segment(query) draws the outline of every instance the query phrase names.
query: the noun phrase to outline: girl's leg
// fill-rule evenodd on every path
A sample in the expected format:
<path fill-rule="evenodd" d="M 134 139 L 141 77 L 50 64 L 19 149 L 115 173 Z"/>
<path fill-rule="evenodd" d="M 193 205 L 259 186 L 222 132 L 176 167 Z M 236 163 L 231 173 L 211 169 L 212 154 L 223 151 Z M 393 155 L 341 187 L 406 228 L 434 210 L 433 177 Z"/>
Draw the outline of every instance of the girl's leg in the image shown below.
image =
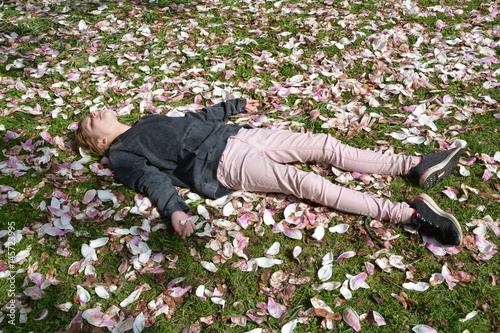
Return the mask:
<path fill-rule="evenodd" d="M 283 130 L 251 129 L 243 129 L 235 136 L 240 140 L 253 146 L 258 150 L 261 155 L 265 156 L 278 163 L 287 163 L 296 161 L 301 162 L 315 161 L 327 163 L 344 170 L 351 171 L 356 171 L 362 173 L 372 173 L 388 175 L 404 175 L 408 174 L 411 168 L 419 163 L 420 158 L 412 156 L 380 154 L 371 151 L 354 148 L 347 145 L 343 144 L 338 140 L 329 135 L 324 134 L 300 133 L 295 133 Z"/>
<path fill-rule="evenodd" d="M 280 164 L 261 154 L 261 152 L 240 139 L 238 135 L 229 139 L 218 169 L 218 178 L 223 186 L 237 190 L 268 192 L 276 192 L 307 199 L 315 202 L 344 212 L 368 216 L 381 220 L 388 220 L 393 223 L 408 222 L 412 211 L 407 203 L 394 203 L 386 199 L 375 198 L 369 195 L 332 184 L 331 182 L 316 174 L 302 171 L 294 167 Z"/>

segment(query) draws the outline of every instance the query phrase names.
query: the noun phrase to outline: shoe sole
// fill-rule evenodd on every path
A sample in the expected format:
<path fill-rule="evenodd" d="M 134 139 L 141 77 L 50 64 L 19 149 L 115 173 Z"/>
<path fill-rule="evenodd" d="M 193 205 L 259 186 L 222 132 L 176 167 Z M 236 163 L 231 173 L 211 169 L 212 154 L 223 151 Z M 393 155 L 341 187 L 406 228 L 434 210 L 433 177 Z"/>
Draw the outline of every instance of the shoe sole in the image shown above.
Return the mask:
<path fill-rule="evenodd" d="M 438 215 L 447 218 L 452 221 L 455 226 L 458 230 L 460 234 L 460 242 L 459 246 L 463 245 L 463 235 L 460 223 L 458 221 L 454 216 L 444 211 L 440 208 L 438 206 L 433 199 L 431 199 L 428 195 L 424 194 L 420 194 L 419 197 L 423 199 L 424 203 L 426 203 L 431 210 Z"/>
<path fill-rule="evenodd" d="M 425 189 L 429 189 L 437 184 L 442 178 L 446 177 L 452 173 L 455 169 L 461 156 L 462 150 L 460 147 L 460 149 L 456 149 L 454 153 L 450 154 L 447 158 L 440 163 L 426 170 L 422 175 L 419 180 L 419 185 Z"/>

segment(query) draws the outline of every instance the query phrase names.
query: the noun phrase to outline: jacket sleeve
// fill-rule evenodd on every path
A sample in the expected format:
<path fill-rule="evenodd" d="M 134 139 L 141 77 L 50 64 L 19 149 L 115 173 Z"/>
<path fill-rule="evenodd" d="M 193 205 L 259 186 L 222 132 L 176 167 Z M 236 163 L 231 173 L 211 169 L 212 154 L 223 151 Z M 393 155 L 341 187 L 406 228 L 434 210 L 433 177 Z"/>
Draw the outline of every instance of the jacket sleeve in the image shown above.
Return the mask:
<path fill-rule="evenodd" d="M 219 103 L 207 108 L 204 108 L 198 112 L 190 112 L 186 113 L 186 117 L 192 117 L 197 118 L 204 121 L 215 121 L 224 122 L 232 116 L 242 113 L 247 113 L 244 109 L 246 105 L 246 99 L 232 99 L 224 102 Z"/>
<path fill-rule="evenodd" d="M 170 218 L 173 212 L 180 211 L 189 212 L 189 208 L 185 202 L 180 198 L 178 193 L 167 174 L 163 173 L 157 168 L 151 165 L 144 157 L 121 151 L 110 159 L 115 174 L 120 181 L 131 188 L 149 197 L 155 205 L 165 217 Z"/>

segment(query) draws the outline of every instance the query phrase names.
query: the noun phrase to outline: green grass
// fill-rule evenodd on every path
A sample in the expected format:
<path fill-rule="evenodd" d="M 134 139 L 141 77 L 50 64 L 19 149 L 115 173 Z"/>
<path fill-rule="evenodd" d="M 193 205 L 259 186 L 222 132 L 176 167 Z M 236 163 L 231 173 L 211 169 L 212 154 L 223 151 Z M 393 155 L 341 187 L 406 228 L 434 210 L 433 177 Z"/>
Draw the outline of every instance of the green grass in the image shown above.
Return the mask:
<path fill-rule="evenodd" d="M 457 254 L 438 257 L 419 244 L 416 236 L 384 221 L 383 228 L 394 228 L 400 237 L 390 242 L 390 253 L 401 256 L 410 269 L 384 272 L 379 268 L 365 280 L 371 288 L 354 290 L 352 299 L 344 302 L 339 290 L 317 292 L 313 288 L 321 283 L 317 275 L 323 256 L 331 251 L 335 260 L 342 252 L 355 251 L 356 256 L 334 264 L 331 281 L 345 282 L 347 274 L 355 275 L 365 271 L 365 262 L 375 263 L 374 253 L 382 249 L 361 224 L 371 220 L 330 210 L 318 212 L 318 205 L 304 201 L 310 212 L 334 225 L 346 222 L 351 226 L 345 235 L 328 233 L 319 242 L 311 237 L 315 228 L 303 229 L 303 240 L 293 240 L 263 224 L 263 236 L 252 226 L 239 232 L 250 239 L 245 251 L 249 258 L 259 258 L 276 241 L 282 245 L 277 257 L 283 264 L 253 272 L 234 267 L 245 260 L 235 255 L 226 262 L 216 262 L 217 273 L 210 273 L 199 262 L 221 260 L 208 246 L 212 238 L 192 236 L 184 241 L 175 235 L 167 217 L 150 220 L 151 228 L 165 224 L 144 240 L 153 253 L 178 256 L 177 262 L 147 263 L 147 268 L 163 267 L 164 273 L 154 274 L 132 268 L 120 275 L 118 269 L 123 259 L 130 261 L 133 256 L 126 246 L 132 236 L 110 236 L 107 229 L 142 227 L 145 216 L 129 214 L 122 220 L 102 216 L 107 211 L 133 207 L 136 193 L 109 176 L 98 176 L 88 169 L 93 162 L 101 167 L 102 158 L 93 156 L 83 170 L 64 174 L 57 173 L 59 165 L 80 160 L 79 153 L 70 149 L 74 134 L 68 127 L 87 114 L 98 96 L 103 107 L 117 111 L 131 103 L 134 110 L 121 118 L 129 124 L 140 118 L 139 106 L 144 100 L 156 107 L 178 107 L 193 103 L 198 94 L 207 105 L 216 87 L 262 101 L 259 112 L 268 116 L 270 128 L 282 121 L 291 121 L 290 129 L 330 134 L 347 144 L 364 149 L 391 148 L 396 153 L 423 153 L 440 148 L 439 141 L 451 144 L 456 138 L 467 142 L 463 160 L 478 159 L 466 169 L 472 174 L 465 178 L 456 172 L 427 193 L 462 223 L 464 234 L 473 238 L 475 228 L 465 224 L 490 214 L 497 225 L 500 214 L 497 174 L 486 181 L 481 180 L 486 167 L 481 154 L 492 157 L 499 150 L 500 136 L 498 114 L 499 88 L 484 89 L 485 80 L 498 80 L 498 61 L 489 65 L 473 65 L 485 55 L 475 51 L 489 46 L 498 59 L 498 35 L 492 31 L 498 24 L 489 14 L 494 5 L 477 0 L 441 2 L 429 0 L 411 1 L 420 11 L 411 13 L 402 1 L 288 1 L 284 2 L 223 0 L 220 4 L 206 1 L 161 1 L 123 2 L 64 2 L 50 5 L 34 4 L 36 11 L 19 2 L 3 4 L 0 21 L 0 138 L 10 131 L 20 134 L 18 139 L 2 142 L 2 152 L 42 139 L 40 133 L 46 130 L 56 141 L 12 156 L 3 154 L 0 163 L 15 157 L 29 168 L 22 175 L 0 173 L 0 187 L 10 186 L 20 193 L 44 181 L 46 185 L 28 199 L 16 202 L 0 191 L 0 230 L 7 230 L 9 221 L 23 234 L 21 241 L 13 247 L 16 254 L 31 245 L 30 255 L 24 263 L 16 266 L 15 293 L 29 312 L 24 323 L 9 324 L 4 310 L 3 332 L 66 332 L 77 312 L 100 306 L 102 311 L 121 302 L 140 285 L 147 284 L 152 287 L 119 313 L 124 318 L 134 318 L 142 312 L 152 319 L 154 311 L 146 305 L 167 295 L 167 284 L 176 278 L 185 277 L 176 287 L 193 287 L 175 302 L 172 317 L 157 316 L 143 332 L 180 332 L 200 325 L 202 332 L 246 332 L 258 327 L 277 333 L 285 323 L 305 316 L 315 295 L 340 314 L 349 306 L 361 314 L 377 310 L 388 323 L 380 328 L 366 320 L 361 322 L 362 330 L 377 332 L 411 332 L 415 325 L 427 324 L 439 332 L 497 332 L 500 319 L 500 294 L 493 281 L 499 279 L 498 254 L 485 261 L 477 259 L 478 251 L 470 246 Z M 403 144 L 387 134 L 412 127 L 404 124 L 410 113 L 402 110 L 428 98 L 451 95 L 454 105 L 436 121 L 435 137 L 428 127 L 418 127 L 420 134 L 431 140 L 428 145 Z M 365 113 L 382 114 L 386 122 L 374 121 L 369 132 L 362 130 L 350 138 L 348 121 L 332 128 L 323 128 L 324 123 L 355 102 L 366 107 Z M 452 291 L 445 282 L 422 292 L 406 290 L 401 286 L 411 280 L 406 274 L 411 271 L 415 281 L 427 282 L 433 273 L 440 273 L 444 264 L 454 271 L 462 271 L 473 277 L 471 282 L 458 282 Z M 424 73 L 436 88 L 415 86 L 410 97 L 397 94 L 380 95 L 385 84 L 407 84 L 399 74 L 403 68 L 421 74 L 415 66 L 417 61 L 435 71 Z M 71 208 L 73 231 L 63 236 L 37 235 L 41 225 L 55 222 L 55 216 L 42 206 L 61 196 L 62 205 Z M 104 236 L 111 237 L 107 246 L 97 249 L 96 280 L 82 273 L 68 274 L 69 266 L 82 259 L 81 246 Z M 402 177 L 382 178 L 394 201 L 409 201 L 423 191 Z M 273 90 L 297 74 L 308 76 L 319 74 L 310 92 L 282 95 Z M 60 283 L 45 287 L 42 299 L 32 300 L 22 292 L 35 284 L 28 278 L 33 270 L 45 276 L 51 272 Z M 269 277 L 279 270 L 296 278 L 310 278 L 309 282 L 296 285 L 293 293 L 271 287 Z M 89 189 L 114 191 L 121 198 L 118 207 L 109 202 L 81 203 Z M 284 203 L 272 203 L 273 195 L 261 195 L 248 209 L 258 213 L 264 198 L 277 223 L 284 218 Z M 255 311 L 271 297 L 287 308 L 280 320 Z M 226 306 L 199 299 L 194 293 L 201 284 L 211 291 L 219 287 Z M 467 76 L 442 82 L 440 69 L 450 71 L 457 60 L 468 67 Z M 153 83 L 152 90 L 165 89 L 164 98 L 184 91 L 183 99 L 164 102 L 150 97 L 143 89 L 146 83 Z M 451 200 L 441 191 L 448 187 L 459 189 L 461 185 L 471 187 L 467 201 Z M 294 332 L 325 332 L 320 317 L 312 317 L 306 323 L 298 324 Z M 115 285 L 118 290 L 107 299 L 97 297 L 94 284 Z M 193 215 L 198 205 L 205 205 L 213 219 L 222 218 L 222 209 L 209 207 L 203 198 L 189 204 Z M 75 299 L 77 285 L 84 285 L 92 298 L 84 308 Z M 0 307 L 8 302 L 9 280 L 0 277 Z M 386 38 L 390 54 L 377 53 L 372 44 L 376 38 Z M 283 46 L 294 37 L 296 44 L 302 35 L 304 42 L 295 49 L 304 53 L 293 60 L 294 50 Z M 273 112 L 272 103 L 297 107 L 300 113 Z M 435 46 L 448 52 L 448 62 L 441 65 L 434 55 Z M 80 81 L 58 86 L 70 71 L 80 73 Z M 194 93 L 187 83 L 204 80 L 209 89 Z M 9 261 L 5 235 L 1 241 L 0 263 Z M 336 332 L 354 332 L 344 320 L 334 322 Z M 341 49 L 329 43 L 356 36 L 357 40 Z M 36 163 L 43 153 L 39 148 L 52 148 L 48 163 Z M 65 103 L 59 116 L 52 118 L 56 97 Z M 339 79 L 323 74 L 339 67 L 341 60 L 344 66 Z M 376 194 L 377 190 L 355 179 L 349 185 L 362 186 L 364 191 Z M 246 327 L 231 325 L 231 317 L 246 317 Z M 24 99 L 27 92 L 16 89 L 15 82 L 20 81 L 35 95 Z M 454 113 L 464 110 L 473 114 L 466 120 L 455 120 Z M 97 86 L 112 81 L 129 82 L 129 87 Z M 21 109 L 39 105 L 42 115 L 31 115 Z M 68 302 L 73 305 L 66 314 L 52 305 Z M 400 51 L 403 44 L 420 57 L 416 60 Z M 360 94 L 351 88 L 356 80 L 369 92 Z M 118 66 L 117 60 L 128 54 L 138 58 Z M 222 231 L 218 241 L 232 243 L 234 238 Z M 369 107 L 368 98 L 372 93 L 382 106 Z M 47 69 L 42 77 L 31 76 L 45 62 Z M 161 65 L 180 64 L 167 74 L 160 70 Z M 248 311 L 264 319 L 262 324 L 255 323 L 247 315 Z M 330 89 L 340 82 L 340 97 L 335 99 Z M 463 323 L 458 320 L 477 309 L 477 316 Z M 144 37 L 138 30 L 146 25 L 154 37 Z M 256 77 L 262 81 L 256 89 L 245 84 Z M 296 246 L 301 246 L 300 263 L 291 254 Z M 335 176 L 328 169 L 320 174 L 335 183 Z M 498 237 L 488 230 L 487 235 L 496 246 L 500 245 Z M 201 55 L 192 58 L 182 52 L 186 47 Z M 84 320 L 82 331 L 89 332 L 97 329 Z M 444 41 L 466 37 L 463 43 L 448 45 Z M 212 316 L 213 325 L 200 324 L 200 318 Z M 247 38 L 257 41 L 248 45 L 232 43 Z M 121 41 L 124 35 L 133 32 L 135 41 Z M 319 110 L 322 116 L 310 121 L 312 110 Z M 214 64 L 226 63 L 225 69 L 211 71 Z M 87 23 L 87 31 L 77 29 L 81 19 Z M 359 56 L 367 49 L 376 55 L 369 58 Z M 106 20 L 109 31 L 94 26 Z M 435 100 L 427 104 L 428 110 L 439 108 Z M 35 320 L 46 308 L 49 312 L 43 320 Z M 300 166 L 303 170 L 312 171 L 314 164 Z M 70 251 L 70 257 L 61 256 L 63 247 Z M 380 83 L 370 81 L 377 74 L 383 79 Z M 313 95 L 322 89 L 326 100 Z M 187 74 L 194 66 L 204 72 Z M 23 58 L 23 68 L 11 67 Z M 404 305 L 393 295 L 407 297 Z M 428 38 L 416 47 L 419 35 Z M 99 58 L 95 63 L 89 63 L 90 54 Z M 226 218 L 235 223 L 240 213 Z M 237 72 L 226 80 L 227 69 Z M 439 32 L 437 26 L 440 19 L 445 25 Z M 377 294 L 384 302 L 380 305 L 373 296 Z M 485 96 L 498 101 L 488 105 Z M 147 64 L 150 74 L 139 69 Z M 264 69 L 261 73 L 255 71 L 254 64 Z M 45 90 L 51 99 L 40 97 Z M 182 31 L 190 37 L 178 38 Z M 315 58 L 321 50 L 324 59 Z M 481 38 L 494 41 L 481 43 Z"/>

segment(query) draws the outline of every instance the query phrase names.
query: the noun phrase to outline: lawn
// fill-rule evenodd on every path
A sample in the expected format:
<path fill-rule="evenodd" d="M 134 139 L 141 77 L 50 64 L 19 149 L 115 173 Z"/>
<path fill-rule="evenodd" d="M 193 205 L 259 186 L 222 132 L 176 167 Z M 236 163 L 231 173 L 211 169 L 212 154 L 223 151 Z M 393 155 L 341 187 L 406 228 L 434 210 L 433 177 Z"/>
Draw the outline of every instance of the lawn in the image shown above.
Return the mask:
<path fill-rule="evenodd" d="M 0 131 L 2 156 L 0 160 L 0 332 L 354 332 L 498 332 L 500 328 L 499 256 L 500 218 L 500 18 L 499 2 L 474 0 L 438 1 L 243 0 L 47 1 L 4 1 L 0 6 Z M 152 112 L 176 117 L 230 98 L 247 98 L 260 100 L 259 112 L 235 117 L 229 121 L 265 128 L 329 134 L 350 145 L 389 154 L 417 154 L 463 146 L 465 151 L 455 172 L 426 193 L 460 221 L 466 239 L 462 247 L 444 247 L 427 238 L 421 243 L 413 231 L 382 221 L 346 214 L 299 199 L 270 193 L 235 192 L 232 196 L 213 201 L 181 188 L 177 189 L 197 219 L 197 232 L 185 240 L 175 235 L 169 219 L 162 217 L 148 199 L 122 185 L 113 174 L 107 158 L 87 155 L 74 148 L 76 122 L 93 110 L 113 110 L 129 124 Z M 320 174 L 338 185 L 397 201 L 409 202 L 424 191 L 405 178 L 345 172 L 323 164 L 295 164 L 299 168 Z"/>

